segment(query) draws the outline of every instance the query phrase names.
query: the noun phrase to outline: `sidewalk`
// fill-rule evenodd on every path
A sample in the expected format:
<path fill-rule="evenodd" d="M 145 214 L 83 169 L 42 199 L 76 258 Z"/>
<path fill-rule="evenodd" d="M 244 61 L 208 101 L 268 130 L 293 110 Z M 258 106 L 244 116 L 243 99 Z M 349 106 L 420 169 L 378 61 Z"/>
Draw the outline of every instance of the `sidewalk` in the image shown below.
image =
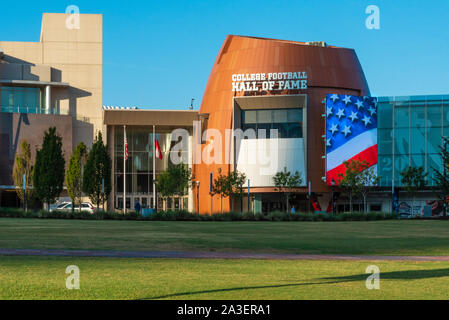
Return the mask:
<path fill-rule="evenodd" d="M 48 256 L 71 257 L 99 257 L 122 258 L 154 258 L 199 259 L 255 259 L 278 260 L 337 260 L 360 261 L 449 261 L 449 256 L 387 256 L 353 255 L 331 255 L 297 254 L 280 254 L 258 253 L 217 252 L 187 252 L 165 251 L 117 251 L 95 250 L 52 250 L 30 249 L 0 249 L 0 255 L 17 256 Z"/>

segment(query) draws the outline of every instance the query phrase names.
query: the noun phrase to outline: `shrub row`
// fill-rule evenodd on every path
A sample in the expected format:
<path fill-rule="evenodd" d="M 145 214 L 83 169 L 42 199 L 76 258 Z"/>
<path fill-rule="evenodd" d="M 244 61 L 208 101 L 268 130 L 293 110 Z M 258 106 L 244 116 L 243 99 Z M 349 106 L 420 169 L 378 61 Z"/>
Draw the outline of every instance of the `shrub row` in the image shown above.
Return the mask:
<path fill-rule="evenodd" d="M 42 210 L 24 212 L 23 210 L 15 208 L 0 208 L 0 217 L 19 218 L 37 218 L 60 219 L 104 220 L 128 220 L 151 221 L 367 221 L 393 219 L 397 218 L 397 215 L 386 213 L 343 213 L 336 215 L 325 214 L 297 213 L 273 212 L 266 214 L 258 213 L 254 214 L 250 212 L 239 213 L 231 212 L 221 214 L 205 215 L 200 215 L 183 210 L 177 211 L 160 211 L 149 216 L 145 217 L 135 212 L 131 212 L 126 214 L 113 212 L 99 211 L 92 214 L 87 212 L 55 211 L 51 212 Z"/>

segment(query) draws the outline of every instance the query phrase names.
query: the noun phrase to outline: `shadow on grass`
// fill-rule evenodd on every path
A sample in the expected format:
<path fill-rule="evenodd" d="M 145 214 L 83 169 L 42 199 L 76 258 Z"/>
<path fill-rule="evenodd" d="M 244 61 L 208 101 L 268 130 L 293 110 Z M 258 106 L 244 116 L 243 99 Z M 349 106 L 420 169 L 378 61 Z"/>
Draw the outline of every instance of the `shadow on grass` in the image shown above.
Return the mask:
<path fill-rule="evenodd" d="M 313 283 L 296 284 L 294 283 L 292 284 L 271 285 L 263 286 L 242 287 L 232 288 L 227 288 L 207 290 L 200 291 L 196 291 L 177 293 L 160 296 L 144 298 L 140 299 L 142 300 L 163 299 L 176 297 L 189 295 L 202 294 L 222 292 L 237 291 L 241 290 L 258 289 L 279 288 L 297 286 L 312 285 Z M 322 283 L 315 283 L 318 284 L 324 284 Z"/>
<path fill-rule="evenodd" d="M 306 286 L 311 285 L 325 285 L 343 283 L 348 282 L 365 281 L 370 274 L 371 273 L 361 274 L 338 277 L 328 277 L 316 279 L 314 280 L 322 280 L 319 282 L 297 283 L 273 285 L 241 287 L 231 288 L 213 289 L 209 290 L 195 291 L 176 293 L 159 296 L 143 298 L 139 300 L 164 299 L 191 295 L 224 292 L 245 290 L 258 289 L 263 289 Z M 449 275 L 449 268 L 444 269 L 424 270 L 396 271 L 392 272 L 380 273 L 380 279 L 399 280 L 412 280 L 433 278 L 448 277 Z"/>
<path fill-rule="evenodd" d="M 449 267 L 444 269 L 420 270 L 394 271 L 395 272 L 380 272 L 380 279 L 399 280 L 415 280 L 432 278 L 449 277 Z M 322 280 L 329 280 L 341 282 L 346 282 L 366 280 L 370 273 L 366 273 L 364 274 L 353 275 L 347 276 L 337 277 L 333 277 L 319 278 Z"/>

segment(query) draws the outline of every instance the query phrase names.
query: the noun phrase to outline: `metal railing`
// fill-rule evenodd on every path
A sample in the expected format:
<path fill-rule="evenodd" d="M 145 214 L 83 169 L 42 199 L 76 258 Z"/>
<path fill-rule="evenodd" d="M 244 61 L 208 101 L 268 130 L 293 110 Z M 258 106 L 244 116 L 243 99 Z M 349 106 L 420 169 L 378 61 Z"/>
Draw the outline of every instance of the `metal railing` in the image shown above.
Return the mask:
<path fill-rule="evenodd" d="M 35 107 L 23 106 L 25 107 L 17 106 L 0 106 L 0 112 L 9 113 L 17 113 L 38 114 L 44 114 L 61 115 L 65 115 L 69 114 L 67 110 L 63 111 L 60 110 L 55 108 L 51 109 L 47 109 L 40 107 Z"/>

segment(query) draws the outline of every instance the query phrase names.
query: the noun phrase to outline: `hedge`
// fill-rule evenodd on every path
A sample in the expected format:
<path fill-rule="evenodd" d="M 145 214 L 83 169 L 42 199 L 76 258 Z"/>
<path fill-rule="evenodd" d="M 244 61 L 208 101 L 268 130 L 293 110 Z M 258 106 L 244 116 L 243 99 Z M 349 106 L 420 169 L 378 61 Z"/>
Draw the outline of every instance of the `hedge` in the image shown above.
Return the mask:
<path fill-rule="evenodd" d="M 387 213 L 343 213 L 336 215 L 326 214 L 320 213 L 316 214 L 308 213 L 291 213 L 275 211 L 267 214 L 246 212 L 241 213 L 229 212 L 221 214 L 206 215 L 200 215 L 183 210 L 175 211 L 160 211 L 149 216 L 145 217 L 135 212 L 131 212 L 126 214 L 106 211 L 99 211 L 92 214 L 87 212 L 71 211 L 55 211 L 51 212 L 43 210 L 26 212 L 21 209 L 13 208 L 0 208 L 0 217 L 7 218 L 33 218 L 56 219 L 104 220 L 127 220 L 150 221 L 368 221 L 379 220 L 396 219 L 398 215 Z"/>

